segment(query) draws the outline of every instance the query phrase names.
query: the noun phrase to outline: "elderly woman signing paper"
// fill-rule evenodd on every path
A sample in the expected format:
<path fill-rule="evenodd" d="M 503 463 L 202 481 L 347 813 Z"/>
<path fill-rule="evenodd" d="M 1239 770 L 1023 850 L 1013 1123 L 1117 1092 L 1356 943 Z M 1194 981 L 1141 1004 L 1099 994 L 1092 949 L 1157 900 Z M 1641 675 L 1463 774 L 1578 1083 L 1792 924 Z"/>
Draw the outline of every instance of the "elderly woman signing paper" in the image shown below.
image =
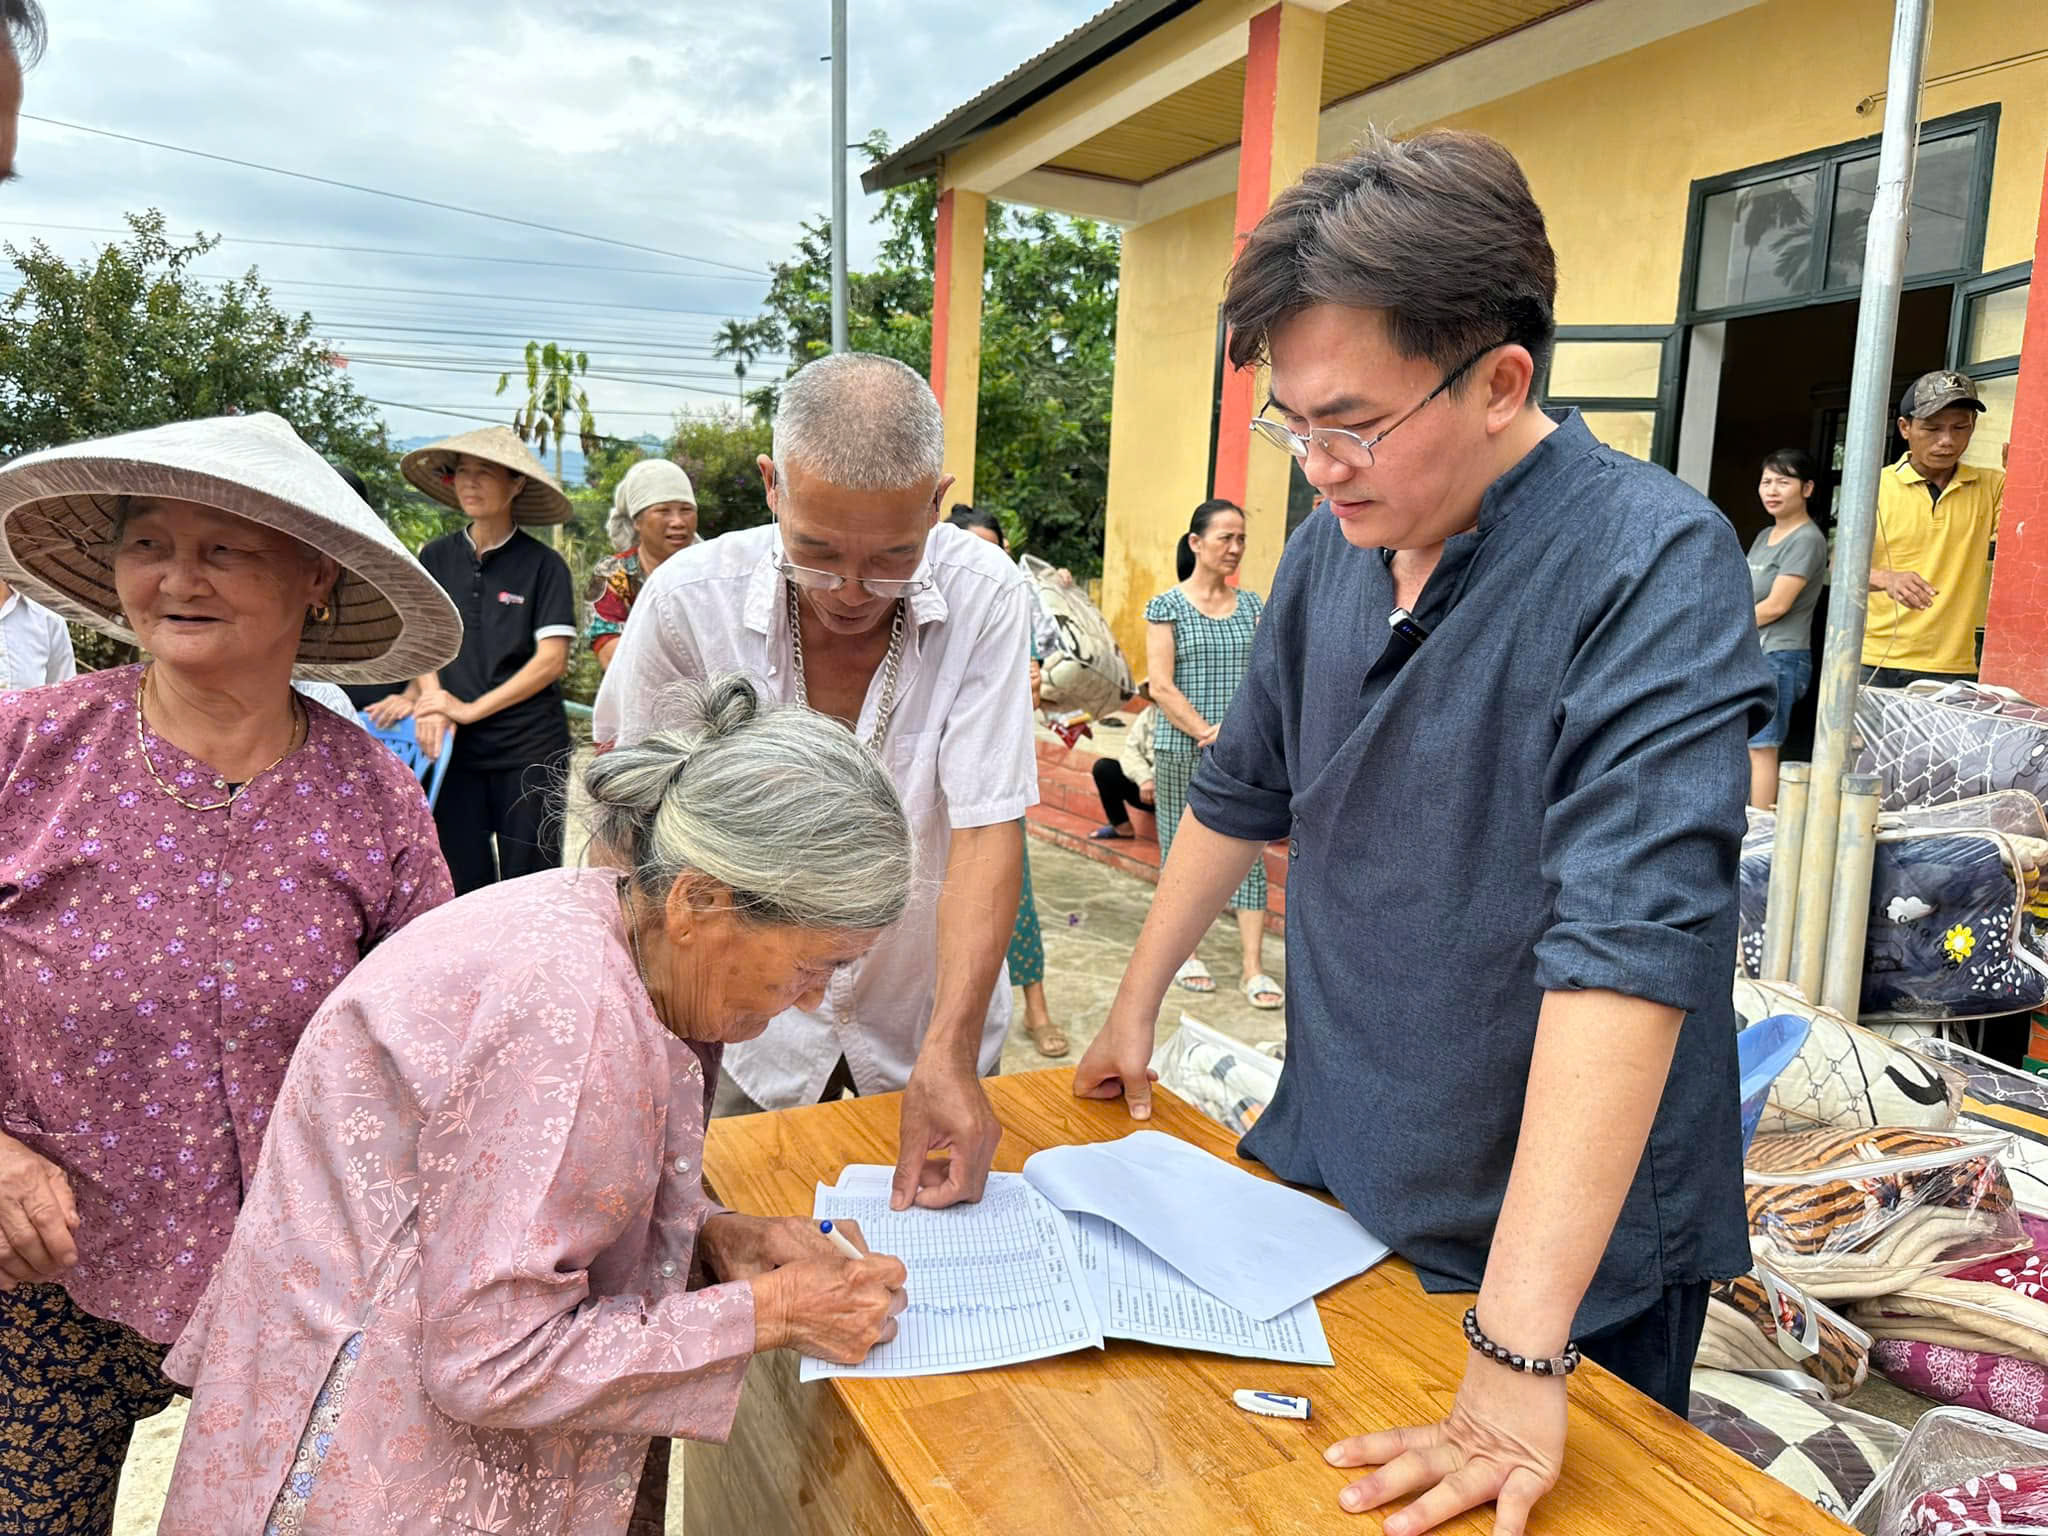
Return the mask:
<path fill-rule="evenodd" d="M 295 1042 L 322 999 L 370 947 L 452 894 L 424 797 L 409 770 L 359 728 L 293 691 L 293 672 L 357 683 L 412 676 L 445 662 L 459 643 L 459 620 L 441 590 L 335 473 L 275 415 L 173 425 L 29 455 L 0 470 L 0 578 L 68 617 L 142 646 L 151 660 L 0 698 L 0 1293 L 0 1534 L 105 1531 L 133 1422 L 165 1407 L 175 1390 L 158 1370 L 225 1249 Z"/>
<path fill-rule="evenodd" d="M 422 920 L 355 970 L 310 1025 L 289 1073 L 232 1250 L 166 1371 L 192 1385 L 193 1403 L 161 1530 L 167 1536 L 268 1531 L 614 1533 L 625 1530 L 652 1436 L 725 1437 L 752 1354 L 782 1346 L 849 1363 L 894 1334 L 905 1270 L 889 1257 L 846 1258 L 808 1222 L 742 1217 L 708 1201 L 699 1174 L 705 1118 L 722 1043 L 754 1037 L 787 1008 L 815 1007 L 836 970 L 861 958 L 907 905 L 913 865 L 909 823 L 885 772 L 842 725 L 801 708 L 765 710 L 749 682 L 682 685 L 670 728 L 598 758 L 586 772 L 596 868 L 547 872 L 470 894 Z M 717 1283 L 690 1289 L 697 1259 Z"/>

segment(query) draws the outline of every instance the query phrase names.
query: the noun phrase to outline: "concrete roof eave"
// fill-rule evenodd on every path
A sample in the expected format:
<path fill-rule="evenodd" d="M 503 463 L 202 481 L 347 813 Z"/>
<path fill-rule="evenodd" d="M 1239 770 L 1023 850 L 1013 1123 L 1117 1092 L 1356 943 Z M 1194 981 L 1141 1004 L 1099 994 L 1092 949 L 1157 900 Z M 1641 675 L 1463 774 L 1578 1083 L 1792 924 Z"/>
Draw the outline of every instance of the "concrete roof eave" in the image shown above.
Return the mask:
<path fill-rule="evenodd" d="M 1114 0 L 1105 9 L 862 174 L 862 188 L 870 195 L 928 178 L 938 171 L 942 156 L 1030 107 L 1154 28 L 1199 5 L 1200 0 Z"/>

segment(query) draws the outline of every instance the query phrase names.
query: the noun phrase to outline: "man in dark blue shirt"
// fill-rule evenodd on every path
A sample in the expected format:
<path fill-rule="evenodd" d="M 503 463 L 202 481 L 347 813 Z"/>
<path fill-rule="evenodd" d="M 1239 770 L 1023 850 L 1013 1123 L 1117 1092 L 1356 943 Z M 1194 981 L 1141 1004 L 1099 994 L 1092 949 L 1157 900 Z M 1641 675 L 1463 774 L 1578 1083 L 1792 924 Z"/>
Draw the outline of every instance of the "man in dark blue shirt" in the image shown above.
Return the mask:
<path fill-rule="evenodd" d="M 1172 976 L 1268 840 L 1290 838 L 1288 1058 L 1276 1097 L 1242 1147 L 1286 1179 L 1327 1188 L 1439 1290 L 1477 1290 L 1464 1383 L 1442 1424 L 1363 1436 L 1330 1449 L 1337 1466 L 1379 1466 L 1342 1493 L 1349 1511 L 1421 1494 L 1384 1529 L 1409 1536 L 1496 1499 L 1496 1531 L 1516 1536 L 1561 1466 L 1571 1343 L 1682 1414 L 1710 1280 L 1747 1271 L 1731 985 L 1749 737 L 1769 697 L 1742 548 L 1715 507 L 1662 471 L 1601 447 L 1575 413 L 1547 416 L 1536 399 L 1554 337 L 1555 264 L 1541 215 L 1512 156 L 1479 136 L 1435 132 L 1316 168 L 1275 203 L 1233 268 L 1225 307 L 1234 364 L 1272 367 L 1258 434 L 1293 453 L 1326 503 L 1287 545 L 1247 680 L 1196 774 L 1172 859 L 1107 1024 L 1077 1072 L 1077 1093 L 1125 1097 L 1143 1119 L 1157 1010 Z"/>

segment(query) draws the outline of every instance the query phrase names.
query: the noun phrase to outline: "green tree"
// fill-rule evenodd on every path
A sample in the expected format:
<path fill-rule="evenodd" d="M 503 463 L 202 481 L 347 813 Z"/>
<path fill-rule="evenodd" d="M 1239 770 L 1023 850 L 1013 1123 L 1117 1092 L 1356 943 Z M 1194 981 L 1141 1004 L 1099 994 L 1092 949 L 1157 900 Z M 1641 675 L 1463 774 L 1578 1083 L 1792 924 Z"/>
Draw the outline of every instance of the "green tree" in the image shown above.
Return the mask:
<path fill-rule="evenodd" d="M 759 458 L 772 452 L 772 431 L 765 419 L 749 419 L 730 409 L 716 414 L 680 417 L 666 453 L 689 474 L 698 499 L 700 536 L 708 539 L 736 529 L 758 526 L 770 521 L 758 465 Z"/>
<path fill-rule="evenodd" d="M 527 394 L 525 404 L 515 412 L 512 427 L 544 460 L 552 437 L 555 454 L 555 479 L 562 481 L 563 440 L 570 413 L 577 415 L 581 451 L 587 456 L 596 450 L 599 435 L 586 392 L 576 381 L 588 373 L 588 354 L 551 343 L 528 342 L 523 355 Z M 496 393 L 502 396 L 510 386 L 512 373 L 501 374 Z"/>
<path fill-rule="evenodd" d="M 975 500 L 1002 519 L 1013 545 L 1087 576 L 1100 571 L 1120 241 L 1115 229 L 1046 212 L 991 205 L 988 214 Z M 887 192 L 875 220 L 884 233 L 874 270 L 849 273 L 849 342 L 855 349 L 883 353 L 929 373 L 936 186 L 927 180 Z M 804 221 L 793 258 L 775 267 L 766 306 L 794 369 L 830 350 L 829 219 Z M 772 384 L 748 392 L 749 402 L 772 414 L 776 392 Z M 863 146 L 872 161 L 887 153 L 887 138 L 875 132 Z"/>
<path fill-rule="evenodd" d="M 281 415 L 319 453 L 358 472 L 369 487 L 372 505 L 410 544 L 441 530 L 438 509 L 405 486 L 381 419 L 354 387 L 307 313 L 290 316 L 277 308 L 255 269 L 217 285 L 194 277 L 188 268 L 219 242 L 203 234 L 184 242 L 167 234 L 164 215 L 153 210 L 125 216 L 130 235 L 71 265 L 40 241 L 3 248 L 22 276 L 0 310 L 0 459 L 64 443 L 221 414 L 267 411 Z M 109 641 L 81 633 L 77 635 L 82 665 L 104 665 L 122 659 Z"/>

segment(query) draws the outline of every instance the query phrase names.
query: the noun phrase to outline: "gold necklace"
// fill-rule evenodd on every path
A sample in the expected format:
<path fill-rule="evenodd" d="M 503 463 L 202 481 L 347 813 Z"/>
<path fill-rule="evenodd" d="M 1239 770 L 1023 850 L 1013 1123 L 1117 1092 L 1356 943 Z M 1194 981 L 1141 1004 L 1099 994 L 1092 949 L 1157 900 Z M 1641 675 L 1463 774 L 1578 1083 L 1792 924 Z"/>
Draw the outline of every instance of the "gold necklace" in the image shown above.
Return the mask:
<path fill-rule="evenodd" d="M 151 759 L 147 748 L 143 706 L 146 687 L 153 668 L 153 663 L 145 667 L 139 680 L 135 698 L 136 733 L 138 750 L 145 768 L 159 789 L 171 799 L 185 808 L 197 811 L 226 810 L 255 780 L 273 769 L 302 744 L 309 725 L 304 706 L 295 689 L 291 691 L 294 714 L 293 731 L 286 747 L 270 764 L 230 791 L 224 799 L 208 804 L 187 799 L 166 783 Z"/>

